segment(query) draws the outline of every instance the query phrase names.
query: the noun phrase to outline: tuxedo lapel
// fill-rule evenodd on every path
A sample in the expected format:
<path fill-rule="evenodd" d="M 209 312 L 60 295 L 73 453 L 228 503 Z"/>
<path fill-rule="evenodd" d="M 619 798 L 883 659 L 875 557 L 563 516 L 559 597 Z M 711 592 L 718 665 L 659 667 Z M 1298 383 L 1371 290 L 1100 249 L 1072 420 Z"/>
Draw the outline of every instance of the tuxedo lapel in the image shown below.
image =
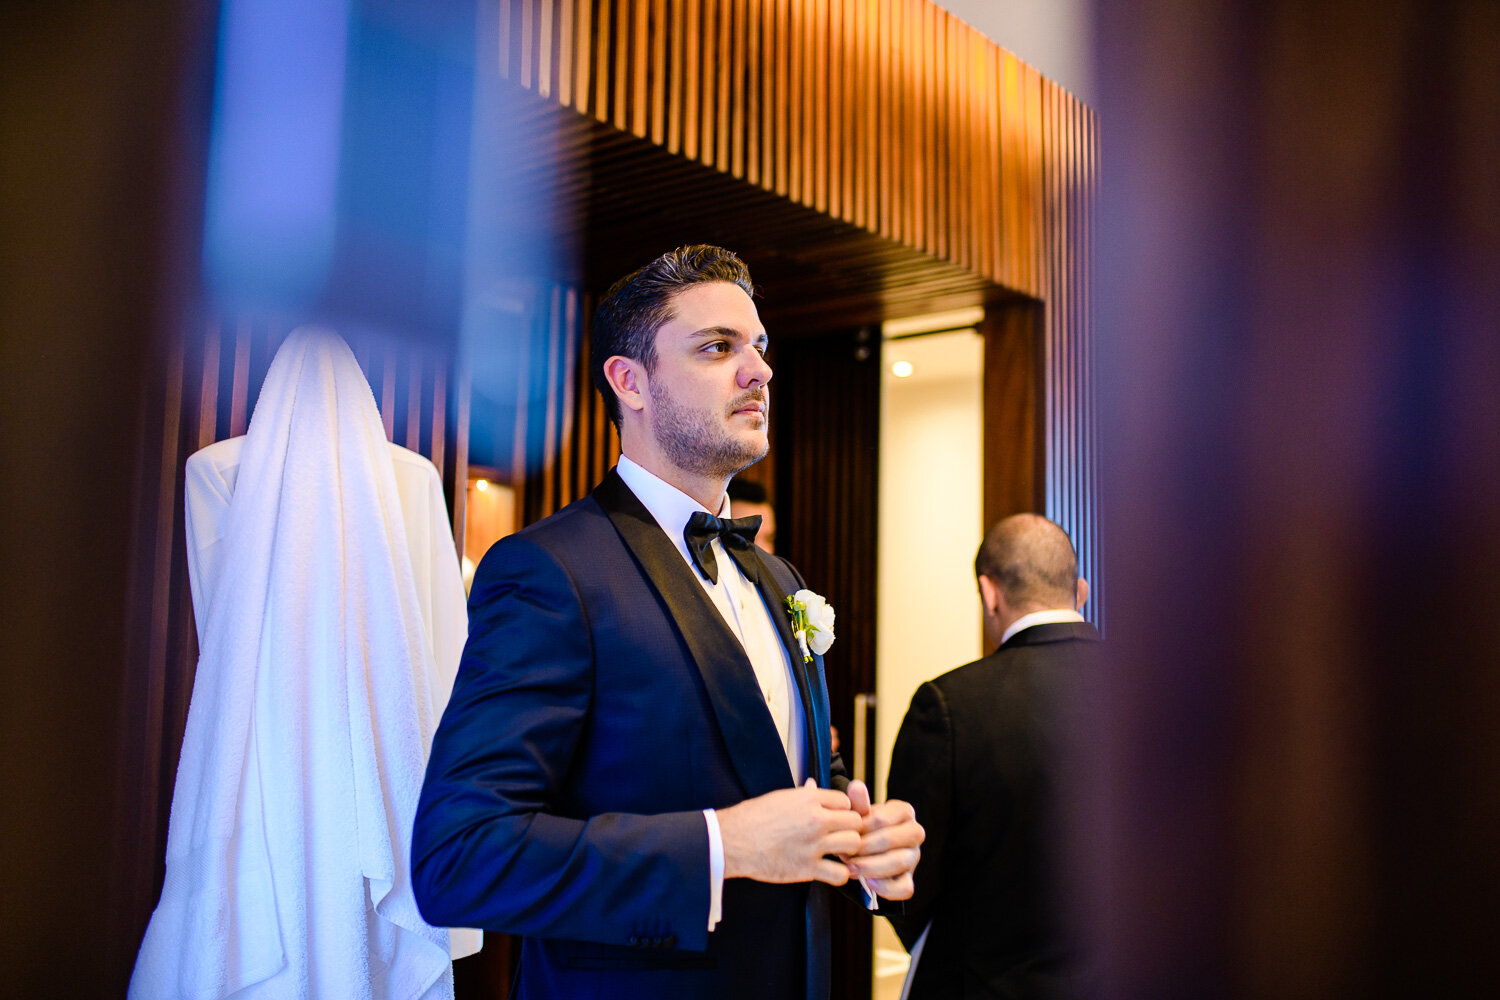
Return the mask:
<path fill-rule="evenodd" d="M 676 630 L 683 639 L 701 675 L 733 765 L 750 798 L 790 785 L 792 777 L 776 730 L 748 657 L 682 556 L 651 514 L 612 469 L 593 494 L 671 613 Z"/>
<path fill-rule="evenodd" d="M 756 583 L 789 656 L 804 710 L 803 714 L 806 731 L 806 745 L 811 756 L 810 767 L 820 786 L 826 787 L 829 783 L 828 762 L 831 756 L 828 719 L 824 715 L 826 694 L 821 685 L 821 674 L 805 661 L 793 630 L 786 600 L 791 588 L 779 582 L 757 547 L 750 550 L 757 566 Z M 818 682 L 818 694 L 814 693 L 813 682 L 815 676 Z"/>

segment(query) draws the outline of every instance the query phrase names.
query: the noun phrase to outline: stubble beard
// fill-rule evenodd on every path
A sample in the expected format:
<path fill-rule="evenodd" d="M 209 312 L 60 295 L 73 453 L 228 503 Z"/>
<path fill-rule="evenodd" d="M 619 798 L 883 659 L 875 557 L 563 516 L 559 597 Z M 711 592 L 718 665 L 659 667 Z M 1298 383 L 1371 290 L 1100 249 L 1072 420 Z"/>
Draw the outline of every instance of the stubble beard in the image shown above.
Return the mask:
<path fill-rule="evenodd" d="M 679 405 L 660 382 L 648 383 L 648 391 L 653 403 L 652 432 L 668 460 L 681 469 L 696 475 L 727 479 L 764 457 L 768 449 L 765 438 L 746 440 L 730 433 L 724 421 L 727 416 L 717 418 L 708 412 Z M 755 400 L 765 403 L 767 408 L 761 419 L 768 420 L 768 399 L 764 389 L 758 388 L 742 394 L 728 408 L 729 414 Z"/>

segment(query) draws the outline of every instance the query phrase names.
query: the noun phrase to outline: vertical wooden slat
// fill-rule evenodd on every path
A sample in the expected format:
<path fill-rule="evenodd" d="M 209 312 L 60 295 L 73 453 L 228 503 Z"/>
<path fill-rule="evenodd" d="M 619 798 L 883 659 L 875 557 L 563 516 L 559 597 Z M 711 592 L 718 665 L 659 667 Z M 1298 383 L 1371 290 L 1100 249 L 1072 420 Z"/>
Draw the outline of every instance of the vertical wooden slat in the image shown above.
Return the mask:
<path fill-rule="evenodd" d="M 850 58 L 845 79 L 849 102 L 845 112 L 849 120 L 848 147 L 845 159 L 845 180 L 847 207 L 843 218 L 862 228 L 871 228 L 867 200 L 866 169 L 871 155 L 869 143 L 870 121 L 868 112 L 872 95 L 867 85 L 870 49 L 868 0 L 849 0 L 852 38 L 849 46 Z"/>
<path fill-rule="evenodd" d="M 718 77 L 715 71 L 715 57 L 717 38 L 717 28 L 720 0 L 700 3 L 698 36 L 701 41 L 698 60 L 695 64 L 694 71 L 699 77 L 699 89 L 701 96 L 699 104 L 699 141 L 698 152 L 695 158 L 706 165 L 711 165 L 715 144 L 715 115 Z"/>
<path fill-rule="evenodd" d="M 745 179 L 753 185 L 765 186 L 765 175 L 761 168 L 760 153 L 765 130 L 761 113 L 764 88 L 769 79 L 762 60 L 762 0 L 744 0 L 746 43 L 743 75 L 746 81 L 745 124 Z"/>
<path fill-rule="evenodd" d="M 554 89 L 554 81 L 555 59 L 553 33 L 555 14 L 554 4 L 559 0 L 539 0 L 538 21 L 537 64 L 537 73 L 536 88 L 539 95 L 545 97 L 550 96 Z M 571 0 L 560 0 L 566 4 Z"/>
<path fill-rule="evenodd" d="M 923 7 L 919 0 L 902 0 L 902 36 L 917 39 L 916 47 L 906 47 L 905 72 L 906 93 L 903 101 L 905 114 L 898 147 L 905 151 L 908 168 L 901 178 L 901 193 L 903 201 L 901 239 L 910 246 L 921 249 L 921 221 L 925 157 L 931 141 L 924 130 L 926 120 L 924 101 L 926 40 L 923 36 Z"/>
<path fill-rule="evenodd" d="M 231 405 L 229 431 L 231 437 L 244 434 L 248 425 L 247 405 L 249 392 L 251 339 L 252 333 L 251 324 L 248 319 L 243 319 L 236 325 L 235 357 L 232 376 Z"/>
<path fill-rule="evenodd" d="M 728 172 L 730 168 L 731 74 L 736 67 L 733 44 L 733 18 L 738 5 L 732 0 L 722 0 L 718 7 L 717 26 L 717 41 L 715 61 L 716 73 L 716 97 L 713 134 L 714 138 L 714 153 L 710 164 L 722 171 Z"/>
<path fill-rule="evenodd" d="M 918 117 L 916 134 L 921 138 L 914 159 L 916 169 L 910 180 L 912 215 L 911 245 L 930 253 L 929 237 L 931 232 L 930 215 L 932 208 L 932 161 L 936 148 L 934 131 L 933 90 L 932 82 L 935 71 L 934 34 L 935 8 L 924 2 L 913 3 L 920 46 L 916 55 L 917 73 L 916 108 Z"/>
<path fill-rule="evenodd" d="M 802 184 L 800 202 L 809 206 L 814 203 L 817 189 L 816 167 L 818 132 L 817 125 L 821 93 L 818 72 L 818 45 L 821 37 L 817 19 L 825 0 L 805 0 L 799 13 L 798 22 L 802 80 L 799 90 L 799 172 Z"/>
<path fill-rule="evenodd" d="M 180 435 L 183 405 L 184 365 L 183 346 L 179 337 L 169 353 L 161 416 L 161 444 L 152 568 L 151 613 L 146 675 L 152 688 L 148 703 L 153 714 L 166 704 L 167 651 L 174 623 L 170 605 L 173 587 L 173 550 L 177 535 L 177 498 L 181 488 L 181 470 Z M 146 720 L 153 737 L 162 730 L 165 721 L 164 714 Z"/>
<path fill-rule="evenodd" d="M 947 84 L 949 64 L 946 50 L 948 14 L 935 6 L 931 11 L 932 25 L 930 65 L 932 124 L 933 143 L 931 153 L 929 178 L 932 189 L 932 197 L 930 202 L 928 250 L 935 256 L 946 257 L 948 188 L 950 178 L 947 169 L 949 110 Z"/>
<path fill-rule="evenodd" d="M 595 51 L 594 63 L 595 67 L 594 75 L 595 85 L 593 117 L 600 122 L 609 122 L 610 92 L 610 65 L 611 43 L 610 34 L 612 21 L 611 12 L 611 0 L 598 0 L 596 30 L 594 35 Z"/>
<path fill-rule="evenodd" d="M 624 132 L 630 129 L 628 96 L 630 61 L 630 19 L 632 8 L 630 0 L 617 0 L 615 7 L 614 40 L 610 49 L 613 66 L 611 90 L 611 115 L 609 120 L 615 129 Z"/>
<path fill-rule="evenodd" d="M 687 91 L 695 84 L 688 78 L 686 67 L 685 5 L 696 0 L 670 0 L 670 13 L 671 17 L 668 116 L 666 149 L 673 154 L 682 151 L 684 128 L 684 102 Z"/>
<path fill-rule="evenodd" d="M 558 40 L 557 81 L 558 102 L 564 106 L 571 106 L 573 102 L 574 75 L 576 70 L 577 54 L 575 31 L 575 14 L 579 4 L 574 0 L 561 0 L 559 12 Z"/>
<path fill-rule="evenodd" d="M 643 139 L 649 133 L 648 111 L 650 96 L 648 88 L 650 65 L 650 40 L 648 31 L 650 8 L 647 0 L 634 0 L 633 8 L 632 41 L 630 52 L 631 71 L 630 75 L 631 101 L 630 132 Z"/>
<path fill-rule="evenodd" d="M 703 0 L 684 0 L 684 81 L 682 154 L 689 159 L 697 159 L 699 151 L 700 124 L 699 111 L 703 90 L 703 84 L 700 51 L 700 17 Z"/>
<path fill-rule="evenodd" d="M 548 304 L 548 348 L 546 361 L 547 381 L 542 458 L 540 464 L 543 470 L 543 490 L 540 499 L 543 511 L 549 513 L 556 509 L 557 495 L 556 479 L 558 463 L 561 411 L 561 388 L 565 379 L 560 377 L 560 347 L 562 311 L 561 286 L 553 285 Z"/>
<path fill-rule="evenodd" d="M 812 105 L 810 116 L 813 136 L 808 158 L 808 168 L 812 178 L 812 205 L 818 212 L 827 212 L 829 204 L 828 173 L 831 161 L 829 115 L 833 99 L 829 61 L 829 44 L 834 32 L 828 17 L 828 0 L 811 0 L 813 16 L 809 38 L 811 77 L 808 98 Z"/>
<path fill-rule="evenodd" d="M 861 170 L 867 147 L 867 119 L 864 111 L 871 99 L 870 93 L 864 89 L 863 82 L 868 53 L 868 23 L 865 0 L 843 0 L 848 27 L 846 33 L 842 82 L 845 103 L 840 112 L 843 123 L 844 145 L 842 160 L 843 219 L 862 227 L 867 225 Z"/>
<path fill-rule="evenodd" d="M 563 311 L 561 319 L 562 363 L 555 380 L 560 386 L 562 394 L 560 409 L 559 447 L 556 463 L 559 479 L 558 506 L 564 505 L 580 497 L 574 472 L 575 439 L 578 422 L 575 410 L 578 369 L 578 329 L 577 324 L 578 290 L 570 286 L 564 290 Z"/>
<path fill-rule="evenodd" d="M 536 46 L 534 40 L 536 29 L 536 16 L 535 5 L 538 0 L 520 0 L 521 9 L 519 42 L 520 46 L 519 59 L 519 74 L 521 86 L 530 88 L 535 86 Z"/>
<path fill-rule="evenodd" d="M 216 434 L 218 398 L 220 377 L 221 326 L 217 321 L 208 325 L 204 335 L 200 393 L 198 401 L 198 429 L 195 447 L 200 449 L 214 442 Z"/>
<path fill-rule="evenodd" d="M 946 163 L 943 171 L 945 195 L 942 234 L 944 238 L 939 245 L 940 255 L 964 266 L 968 264 L 967 255 L 964 251 L 967 222 L 957 209 L 968 172 L 962 168 L 962 143 L 966 138 L 964 89 L 960 84 L 964 52 L 959 45 L 961 22 L 946 13 L 942 18 L 946 25 L 945 64 Z"/>
<path fill-rule="evenodd" d="M 745 161 L 747 121 L 751 120 L 746 114 L 753 114 L 749 100 L 749 93 L 754 85 L 750 78 L 749 33 L 754 20 L 749 10 L 751 0 L 732 0 L 733 5 L 730 83 L 732 94 L 730 100 L 730 118 L 727 124 L 729 135 L 728 171 L 736 178 L 746 177 Z"/>
<path fill-rule="evenodd" d="M 510 49 L 513 43 L 511 28 L 512 0 L 500 0 L 498 11 L 498 63 L 497 68 L 499 76 L 503 79 L 510 79 L 511 71 Z M 523 4 L 527 0 L 520 0 Z"/>
<path fill-rule="evenodd" d="M 395 435 L 394 416 L 396 405 L 396 367 L 391 349 L 388 347 L 380 352 L 382 376 L 381 402 L 380 407 L 382 421 L 387 439 L 394 441 Z"/>
<path fill-rule="evenodd" d="M 977 114 L 981 124 L 979 167 L 978 172 L 983 179 L 986 197 L 979 207 L 981 219 L 997 221 L 1003 209 L 999 197 L 1002 169 L 998 151 L 999 125 L 997 107 L 998 96 L 997 65 L 997 52 L 980 39 L 978 43 L 983 50 L 983 63 L 975 69 L 981 81 L 984 96 Z M 981 272 L 998 281 L 1000 249 L 992 235 L 999 229 L 992 223 L 981 228 L 978 236 L 981 258 Z"/>
<path fill-rule="evenodd" d="M 775 0 L 774 12 L 775 16 L 772 32 L 775 42 L 774 69 L 776 84 L 774 133 L 770 151 L 774 159 L 775 183 L 774 192 L 792 198 L 792 164 L 794 160 L 795 144 L 792 104 L 793 68 L 793 33 L 791 29 L 791 0 Z"/>
<path fill-rule="evenodd" d="M 803 107 L 804 103 L 805 83 L 803 73 L 805 32 L 803 28 L 805 13 L 795 0 L 789 6 L 786 32 L 787 72 L 787 89 L 784 101 L 787 117 L 786 152 L 787 176 L 786 195 L 794 201 L 802 202 L 804 177 L 802 153 L 805 144 Z"/>
<path fill-rule="evenodd" d="M 869 131 L 866 149 L 865 179 L 867 210 L 865 228 L 889 238 L 889 173 L 890 165 L 888 138 L 890 114 L 888 80 L 890 73 L 890 51 L 885 42 L 889 26 L 890 6 L 881 0 L 867 0 L 867 58 L 865 90 L 874 98 L 865 111 L 866 125 Z"/>
<path fill-rule="evenodd" d="M 416 452 L 421 452 L 422 409 L 423 374 L 421 357 L 413 352 L 408 373 L 405 447 Z"/>
<path fill-rule="evenodd" d="M 658 145 L 666 145 L 666 117 L 668 76 L 667 51 L 667 0 L 652 0 L 651 24 L 650 91 L 651 100 L 650 123 L 650 137 L 652 142 Z"/>
<path fill-rule="evenodd" d="M 456 374 L 454 469 L 451 498 L 453 513 L 453 529 L 456 548 L 461 558 L 463 552 L 467 518 L 467 493 L 469 446 L 469 435 L 471 415 L 471 377 L 466 367 L 460 366 Z"/>
<path fill-rule="evenodd" d="M 574 49 L 576 53 L 574 82 L 575 106 L 578 111 L 589 114 L 590 82 L 594 77 L 594 62 L 592 55 L 591 43 L 593 38 L 592 4 L 588 1 L 570 5 L 576 12 L 576 33 L 574 41 Z"/>
<path fill-rule="evenodd" d="M 592 390 L 588 336 L 589 302 L 587 296 L 580 296 L 580 312 L 576 337 L 578 346 L 576 371 L 574 376 L 576 408 L 574 437 L 576 441 L 572 466 L 572 472 L 575 495 L 579 495 L 585 484 L 591 487 L 594 482 L 590 460 L 592 449 L 597 446 L 598 434 L 596 423 L 596 411 L 600 405 L 597 394 Z"/>
<path fill-rule="evenodd" d="M 447 399 L 447 364 L 436 365 L 433 371 L 433 390 L 430 414 L 430 446 L 427 455 L 440 472 L 444 467 L 446 435 Z"/>
<path fill-rule="evenodd" d="M 526 485 L 529 458 L 527 446 L 530 386 L 531 343 L 533 336 L 534 314 L 528 314 L 526 327 L 520 341 L 517 361 L 516 384 L 516 400 L 512 446 L 511 486 L 515 495 L 516 524 L 512 525 L 513 530 L 523 526 L 528 492 Z"/>

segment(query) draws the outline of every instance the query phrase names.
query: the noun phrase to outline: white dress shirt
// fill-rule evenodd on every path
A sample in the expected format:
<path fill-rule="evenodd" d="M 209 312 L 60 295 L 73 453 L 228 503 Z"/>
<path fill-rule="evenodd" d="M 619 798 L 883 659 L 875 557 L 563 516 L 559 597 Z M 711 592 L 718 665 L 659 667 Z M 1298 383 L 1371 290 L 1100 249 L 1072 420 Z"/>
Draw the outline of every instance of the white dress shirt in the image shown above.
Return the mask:
<path fill-rule="evenodd" d="M 1036 625 L 1062 623 L 1079 623 L 1087 621 L 1077 610 L 1065 609 L 1049 609 L 1025 614 L 1014 621 L 1003 633 L 1000 644 L 1002 646 L 1013 636 L 1022 630 Z"/>
<path fill-rule="evenodd" d="M 617 465 L 617 472 L 671 540 L 747 654 L 787 756 L 791 773 L 799 784 L 808 775 L 804 713 L 794 676 L 790 650 L 786 649 L 775 626 L 771 611 L 753 582 L 747 579 L 716 537 L 710 544 L 718 566 L 718 583 L 711 582 L 693 565 L 683 532 L 692 514 L 707 508 L 622 454 Z M 713 930 L 721 916 L 724 861 L 721 835 L 714 810 L 704 810 L 710 844 L 711 890 L 709 929 Z M 721 517 L 731 516 L 727 495 L 718 512 L 708 511 Z"/>

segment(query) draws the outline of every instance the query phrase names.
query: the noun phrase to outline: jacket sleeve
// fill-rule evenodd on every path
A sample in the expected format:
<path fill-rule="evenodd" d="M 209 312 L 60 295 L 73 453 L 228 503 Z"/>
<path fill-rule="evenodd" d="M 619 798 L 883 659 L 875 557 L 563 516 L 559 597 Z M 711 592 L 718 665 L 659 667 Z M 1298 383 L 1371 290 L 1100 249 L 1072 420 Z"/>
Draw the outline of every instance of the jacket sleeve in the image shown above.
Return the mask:
<path fill-rule="evenodd" d="M 568 572 L 548 553 L 521 535 L 494 545 L 477 571 L 470 600 L 470 632 L 450 702 L 437 729 L 415 820 L 412 858 L 414 891 L 423 916 L 434 925 L 475 927 L 507 933 L 628 945 L 646 936 L 695 951 L 707 948 L 709 858 L 706 825 L 701 812 L 581 815 L 567 801 L 566 782 L 593 706 L 594 654 L 585 610 Z"/>
<path fill-rule="evenodd" d="M 940 689 L 929 681 L 918 688 L 896 738 L 887 783 L 888 798 L 910 802 L 926 834 L 919 863 L 914 873 L 914 892 L 901 913 L 888 914 L 895 930 L 909 951 L 931 918 L 933 905 L 942 892 L 948 874 L 945 869 L 947 837 L 952 821 L 954 776 L 953 741 L 950 714 Z"/>

